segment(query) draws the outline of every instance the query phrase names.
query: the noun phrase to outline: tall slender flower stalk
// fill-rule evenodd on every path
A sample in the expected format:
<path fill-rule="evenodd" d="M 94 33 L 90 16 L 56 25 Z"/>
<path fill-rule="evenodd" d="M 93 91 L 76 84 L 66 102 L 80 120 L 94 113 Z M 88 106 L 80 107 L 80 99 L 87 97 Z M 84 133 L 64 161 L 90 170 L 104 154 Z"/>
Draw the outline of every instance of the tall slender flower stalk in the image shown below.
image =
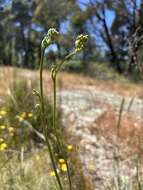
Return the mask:
<path fill-rule="evenodd" d="M 58 72 L 63 64 L 64 64 L 64 62 L 72 58 L 73 55 L 74 57 L 75 53 L 76 52 L 74 52 L 70 54 L 65 57 L 57 66 L 53 67 L 51 75 L 53 84 L 53 128 L 55 132 L 56 137 L 58 146 L 59 146 L 59 148 L 63 157 L 64 158 L 67 169 L 68 178 L 69 184 L 69 189 L 72 190 L 72 184 L 70 174 L 68 162 L 66 156 L 64 154 L 63 150 L 63 146 L 60 142 L 59 136 L 58 135 L 56 131 L 56 81 Z"/>
<path fill-rule="evenodd" d="M 43 124 L 43 131 L 46 141 L 50 157 L 55 174 L 60 190 L 63 190 L 63 188 L 60 177 L 57 171 L 55 159 L 55 157 L 52 151 L 52 148 L 50 143 L 49 134 L 47 133 L 48 129 L 48 124 L 45 113 L 45 106 L 44 102 L 45 102 L 44 98 L 43 87 L 43 64 L 45 49 L 50 45 L 58 40 L 59 32 L 58 32 L 53 28 L 49 30 L 47 34 L 42 41 L 41 46 L 41 50 L 40 69 L 40 93 L 39 97 L 40 97 L 41 108 L 41 112 Z M 67 61 L 71 59 L 75 54 L 80 52 L 83 49 L 88 38 L 88 36 L 86 35 L 79 35 L 76 40 L 75 43 L 75 50 L 64 58 L 63 60 L 53 67 L 52 68 L 51 75 L 53 86 L 53 130 L 52 130 L 56 138 L 58 148 L 63 157 L 64 158 L 67 169 L 67 172 L 69 184 L 69 190 L 72 190 L 72 185 L 69 168 L 68 162 L 63 150 L 64 148 L 63 144 L 62 144 L 58 134 L 57 132 L 56 121 L 57 118 L 56 113 L 57 108 L 56 101 L 56 84 L 57 75 L 65 61 Z"/>
<path fill-rule="evenodd" d="M 45 111 L 44 99 L 43 90 L 43 64 L 45 49 L 47 47 L 52 43 L 53 43 L 53 37 L 55 35 L 59 34 L 58 33 L 56 30 L 52 29 L 52 30 L 48 32 L 48 34 L 43 40 L 41 46 L 41 51 L 40 68 L 40 99 L 41 107 L 41 111 L 43 122 L 43 134 L 44 132 L 46 142 L 48 149 L 52 164 L 55 174 L 57 181 L 59 185 L 60 190 L 63 190 L 62 184 L 58 173 L 57 170 L 55 161 L 51 146 L 49 140 L 48 136 L 47 135 L 47 126 L 48 128 L 45 114 Z M 53 34 L 53 35 L 52 37 L 52 32 Z"/>
<path fill-rule="evenodd" d="M 57 75 L 60 70 L 62 65 L 67 61 L 71 59 L 75 54 L 80 52 L 83 49 L 88 38 L 88 36 L 87 35 L 83 36 L 85 35 L 79 35 L 76 40 L 75 43 L 75 50 L 71 53 L 66 56 L 65 57 L 59 64 L 55 65 L 52 69 L 51 76 L 53 84 L 53 128 L 56 134 L 55 133 L 59 147 L 62 152 L 61 152 L 65 161 L 67 169 L 68 178 L 69 184 L 69 189 L 72 190 L 72 184 L 70 174 L 68 162 L 62 150 L 63 150 L 63 148 L 60 142 L 60 140 L 58 134 L 56 132 L 56 83 Z"/>

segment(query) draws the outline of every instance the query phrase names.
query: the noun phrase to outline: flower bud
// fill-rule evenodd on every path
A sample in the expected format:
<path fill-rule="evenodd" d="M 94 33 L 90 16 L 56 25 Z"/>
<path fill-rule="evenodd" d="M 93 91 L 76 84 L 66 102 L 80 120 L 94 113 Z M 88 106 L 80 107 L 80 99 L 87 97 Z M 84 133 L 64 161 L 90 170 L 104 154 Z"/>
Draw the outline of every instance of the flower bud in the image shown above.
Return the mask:
<path fill-rule="evenodd" d="M 41 46 L 43 49 L 47 48 L 49 45 L 57 41 L 58 37 L 59 37 L 59 33 L 56 29 L 52 28 L 50 29 L 49 29 L 47 34 L 42 41 Z"/>
<path fill-rule="evenodd" d="M 78 36 L 77 37 L 75 43 L 75 52 L 79 52 L 82 51 L 85 46 L 86 43 L 88 39 L 88 35 L 84 35 L 82 34 Z"/>

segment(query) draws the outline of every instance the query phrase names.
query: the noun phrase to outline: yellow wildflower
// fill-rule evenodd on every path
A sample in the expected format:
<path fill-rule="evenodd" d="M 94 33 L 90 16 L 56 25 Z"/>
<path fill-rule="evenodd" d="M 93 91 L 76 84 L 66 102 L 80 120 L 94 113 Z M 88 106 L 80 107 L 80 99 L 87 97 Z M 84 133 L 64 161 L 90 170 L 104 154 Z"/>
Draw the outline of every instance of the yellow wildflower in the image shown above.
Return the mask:
<path fill-rule="evenodd" d="M 20 115 L 20 117 L 24 119 L 26 116 L 26 112 L 22 112 Z"/>
<path fill-rule="evenodd" d="M 24 120 L 24 118 L 19 116 L 18 115 L 18 120 L 19 122 L 23 122 Z"/>
<path fill-rule="evenodd" d="M 71 145 L 67 145 L 67 148 L 70 152 L 73 148 L 73 146 Z"/>
<path fill-rule="evenodd" d="M 30 113 L 29 111 L 28 116 L 30 119 L 33 115 L 33 113 L 31 112 Z"/>
<path fill-rule="evenodd" d="M 89 170 L 94 171 L 96 170 L 96 166 L 92 164 L 89 164 L 88 167 Z"/>
<path fill-rule="evenodd" d="M 11 133 L 14 132 L 14 128 L 12 127 L 8 127 L 8 131 Z"/>
<path fill-rule="evenodd" d="M 57 161 L 61 164 L 65 163 L 65 160 L 62 158 L 61 158 Z"/>
<path fill-rule="evenodd" d="M 2 138 L 0 138 L 0 142 L 4 142 L 4 139 Z"/>
<path fill-rule="evenodd" d="M 55 176 L 55 172 L 53 171 L 51 171 L 50 174 L 51 177 L 54 177 Z"/>
<path fill-rule="evenodd" d="M 2 151 L 6 149 L 7 148 L 7 144 L 6 143 L 2 143 L 0 146 L 0 151 Z"/>
<path fill-rule="evenodd" d="M 8 113 L 4 110 L 1 110 L 0 113 L 3 117 L 4 116 Z"/>
<path fill-rule="evenodd" d="M 5 129 L 7 127 L 4 125 L 0 125 L 0 129 Z"/>
<path fill-rule="evenodd" d="M 64 172 L 68 171 L 67 170 L 67 165 L 65 163 L 61 165 L 61 170 Z"/>

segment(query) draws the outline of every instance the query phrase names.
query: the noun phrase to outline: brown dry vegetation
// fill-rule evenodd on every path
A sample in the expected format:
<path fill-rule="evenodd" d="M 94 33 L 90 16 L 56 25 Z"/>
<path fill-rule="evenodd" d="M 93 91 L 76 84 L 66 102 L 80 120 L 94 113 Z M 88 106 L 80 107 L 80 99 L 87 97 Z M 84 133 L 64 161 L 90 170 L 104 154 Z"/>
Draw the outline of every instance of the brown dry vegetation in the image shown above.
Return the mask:
<path fill-rule="evenodd" d="M 121 81 L 115 83 L 114 81 L 101 81 L 85 76 L 81 74 L 71 74 L 63 72 L 59 74 L 58 79 L 58 86 L 60 90 L 63 89 L 87 89 L 87 87 L 94 87 L 98 90 L 105 91 L 115 92 L 119 94 L 124 96 L 139 97 L 143 97 L 143 85 L 141 84 L 130 83 L 129 81 L 125 80 L 121 82 Z M 8 67 L 1 67 L 0 70 L 0 96 L 3 97 L 8 91 L 9 86 L 12 84 L 13 79 L 19 80 L 27 78 L 29 81 L 29 83 L 31 79 L 38 80 L 39 75 L 39 71 L 33 71 L 25 69 L 21 69 Z M 122 119 L 120 131 L 121 135 L 125 138 L 126 138 L 126 134 L 132 136 L 133 131 L 139 131 L 141 123 L 136 120 L 133 116 L 128 113 Z M 104 130 L 115 132 L 116 130 L 115 128 L 116 118 L 114 110 L 110 107 L 108 107 L 108 111 L 103 117 L 98 120 L 96 125 L 101 129 L 102 129 L 104 125 Z M 47 93 L 51 92 L 52 86 L 50 75 L 50 72 L 45 70 L 44 73 L 44 83 L 45 89 Z"/>
<path fill-rule="evenodd" d="M 109 105 L 108 107 L 108 111 L 101 117 L 91 126 L 89 126 L 89 128 L 92 134 L 95 133 L 97 137 L 98 136 L 103 136 L 110 142 L 116 145 L 117 141 L 116 137 L 119 138 L 119 142 L 129 147 L 127 154 L 129 156 L 136 154 L 139 154 L 141 157 L 143 148 L 139 146 L 143 143 L 143 139 L 142 136 L 143 132 L 142 125 L 143 127 L 143 122 L 138 120 L 130 113 L 124 113 L 123 112 L 122 117 L 120 122 L 119 133 L 118 132 L 117 126 L 118 120 L 118 115 Z"/>
<path fill-rule="evenodd" d="M 121 80 L 118 82 L 113 81 L 109 80 L 106 81 L 94 79 L 83 75 L 81 74 L 73 74 L 62 72 L 58 75 L 59 83 L 58 81 L 60 88 L 65 89 L 83 89 L 89 86 L 95 87 L 96 89 L 106 91 L 115 92 L 119 94 L 124 96 L 141 97 L 143 96 L 143 85 L 141 84 L 132 83 L 125 79 Z M 4 95 L 13 79 L 17 78 L 17 80 L 25 78 L 30 79 L 34 79 L 38 80 L 39 74 L 38 70 L 34 71 L 25 69 L 21 69 L 8 67 L 1 67 L 0 70 L 0 95 Z M 50 72 L 45 70 L 44 73 L 44 77 L 45 89 L 47 92 L 51 91 L 51 87 L 52 87 L 50 76 Z"/>
<path fill-rule="evenodd" d="M 132 83 L 126 80 L 117 82 L 111 81 L 101 81 L 85 76 L 81 74 L 71 74 L 63 72 L 59 74 L 58 79 L 58 86 L 60 90 L 63 89 L 87 89 L 87 87 L 91 87 L 103 91 L 115 92 L 119 94 L 124 96 L 139 97 L 143 97 L 143 86 L 142 84 L 138 84 Z M 38 81 L 39 73 L 37 70 L 33 71 L 25 69 L 21 69 L 8 67 L 1 67 L 0 70 L 0 96 L 3 97 L 8 91 L 9 86 L 12 84 L 13 79 L 19 80 L 27 78 L 29 82 L 33 79 Z M 127 113 L 122 119 L 120 131 L 120 136 L 127 140 L 127 136 L 131 136 L 131 138 L 133 133 L 135 135 L 134 131 L 135 132 L 140 131 L 140 129 L 141 123 L 134 118 L 134 116 Z M 104 131 L 104 134 L 108 134 L 112 132 L 116 133 L 115 123 L 117 122 L 116 115 L 115 111 L 109 106 L 108 108 L 108 112 L 101 118 L 96 122 L 96 126 L 102 131 Z M 50 75 L 50 72 L 45 70 L 44 73 L 44 82 L 45 90 L 47 93 L 51 92 L 52 86 Z M 94 125 L 93 127 L 92 131 L 94 129 Z"/>

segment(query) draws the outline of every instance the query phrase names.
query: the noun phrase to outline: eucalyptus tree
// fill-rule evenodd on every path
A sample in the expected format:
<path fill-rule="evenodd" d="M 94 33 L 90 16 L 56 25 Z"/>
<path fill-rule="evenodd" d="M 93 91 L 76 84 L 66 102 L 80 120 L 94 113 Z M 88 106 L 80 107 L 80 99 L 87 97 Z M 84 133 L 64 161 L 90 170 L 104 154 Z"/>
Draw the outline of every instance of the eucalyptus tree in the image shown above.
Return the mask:
<path fill-rule="evenodd" d="M 100 40 L 101 42 L 101 48 L 104 49 L 104 50 L 113 66 L 114 67 L 120 72 L 124 71 L 124 67 L 122 63 L 126 63 L 128 58 L 129 58 L 128 52 L 129 48 L 129 39 L 136 27 L 137 21 L 137 17 L 136 15 L 138 10 L 139 4 L 137 4 L 137 0 L 122 0 L 118 1 L 110 0 L 89 0 L 88 4 L 84 1 L 80 1 L 80 2 L 85 8 L 84 14 L 85 14 L 87 19 L 90 23 L 92 27 L 92 30 L 95 35 L 96 42 L 97 44 Z"/>

